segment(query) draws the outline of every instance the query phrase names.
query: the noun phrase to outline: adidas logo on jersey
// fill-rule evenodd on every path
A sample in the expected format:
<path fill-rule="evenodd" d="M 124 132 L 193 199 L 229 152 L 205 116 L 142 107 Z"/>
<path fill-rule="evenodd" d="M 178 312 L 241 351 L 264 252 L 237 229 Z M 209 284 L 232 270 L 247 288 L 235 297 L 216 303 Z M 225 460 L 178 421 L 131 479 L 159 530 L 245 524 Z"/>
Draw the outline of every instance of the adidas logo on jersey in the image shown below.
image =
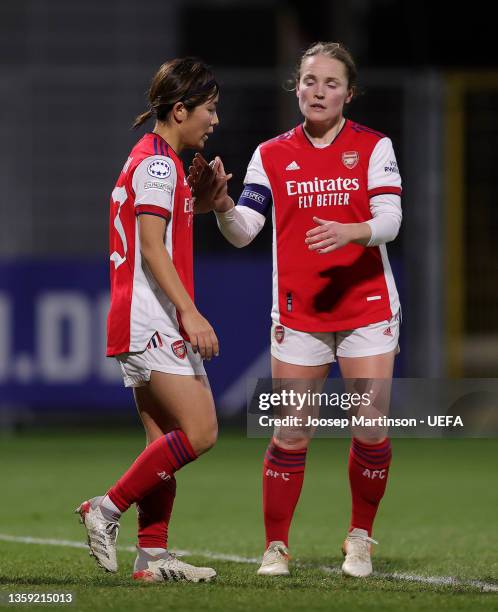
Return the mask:
<path fill-rule="evenodd" d="M 390 327 L 387 327 L 383 334 L 384 335 L 388 336 L 393 337 L 393 335 L 392 331 Z"/>
<path fill-rule="evenodd" d="M 298 170 L 300 169 L 300 166 L 298 165 L 296 161 L 292 161 L 286 168 L 287 171 Z"/>

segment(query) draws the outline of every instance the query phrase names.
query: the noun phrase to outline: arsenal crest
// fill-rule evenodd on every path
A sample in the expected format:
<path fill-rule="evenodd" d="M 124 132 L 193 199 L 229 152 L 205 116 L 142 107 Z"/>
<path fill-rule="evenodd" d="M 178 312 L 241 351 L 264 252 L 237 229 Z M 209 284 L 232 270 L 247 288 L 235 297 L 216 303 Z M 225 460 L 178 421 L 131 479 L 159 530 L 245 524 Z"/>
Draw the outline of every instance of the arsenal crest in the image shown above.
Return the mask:
<path fill-rule="evenodd" d="M 280 325 L 276 325 L 274 333 L 275 339 L 277 343 L 281 344 L 284 338 L 285 332 L 285 328 Z"/>
<path fill-rule="evenodd" d="M 171 347 L 174 353 L 179 359 L 183 359 L 185 358 L 187 353 L 187 349 L 184 340 L 179 340 L 172 343 Z"/>
<path fill-rule="evenodd" d="M 359 160 L 359 153 L 356 151 L 347 151 L 342 153 L 342 160 L 343 164 L 347 167 L 345 168 L 352 169 L 358 164 Z"/>

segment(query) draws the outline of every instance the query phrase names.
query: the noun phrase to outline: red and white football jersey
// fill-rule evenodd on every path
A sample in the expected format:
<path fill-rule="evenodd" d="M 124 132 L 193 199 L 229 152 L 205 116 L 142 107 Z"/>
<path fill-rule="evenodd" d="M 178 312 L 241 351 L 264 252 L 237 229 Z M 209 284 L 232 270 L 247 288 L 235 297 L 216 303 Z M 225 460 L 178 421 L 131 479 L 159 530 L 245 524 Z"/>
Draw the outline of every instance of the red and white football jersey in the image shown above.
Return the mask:
<path fill-rule="evenodd" d="M 166 141 L 156 134 L 148 133 L 133 148 L 122 170 L 111 196 L 110 209 L 110 258 L 111 302 L 108 320 L 107 355 L 143 351 L 153 335 L 157 332 L 175 336 L 181 335 L 188 340 L 174 305 L 159 287 L 141 256 L 138 222 L 138 215 L 143 214 L 157 215 L 166 219 L 165 246 L 184 286 L 193 300 L 193 207 L 190 189 L 186 181 L 182 162 Z"/>
<path fill-rule="evenodd" d="M 401 195 L 401 180 L 390 138 L 347 119 L 342 129 L 331 144 L 323 147 L 314 146 L 307 136 L 302 125 L 259 146 L 250 162 L 244 182 L 247 187 L 238 202 L 262 213 L 266 201 L 264 188 L 271 191 L 273 224 L 273 320 L 293 329 L 309 332 L 338 331 L 359 328 L 379 321 L 391 319 L 399 310 L 399 300 L 385 245 L 370 247 L 351 244 L 327 254 L 310 251 L 305 241 L 306 231 L 316 226 L 313 217 L 344 223 L 358 223 L 373 219 L 369 204 L 370 198 L 384 194 Z"/>

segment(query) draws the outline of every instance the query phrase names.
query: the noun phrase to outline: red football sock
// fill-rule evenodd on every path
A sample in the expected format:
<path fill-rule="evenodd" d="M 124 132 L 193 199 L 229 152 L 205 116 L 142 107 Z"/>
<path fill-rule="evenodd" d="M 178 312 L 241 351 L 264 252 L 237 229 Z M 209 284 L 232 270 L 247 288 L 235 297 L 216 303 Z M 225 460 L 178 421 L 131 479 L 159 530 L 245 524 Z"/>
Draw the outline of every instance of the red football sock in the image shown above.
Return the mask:
<path fill-rule="evenodd" d="M 124 513 L 132 504 L 141 500 L 158 486 L 172 477 L 174 473 L 186 464 L 196 459 L 197 456 L 185 434 L 181 430 L 176 429 L 161 437 L 145 448 L 132 465 L 107 493 L 114 504 Z"/>
<path fill-rule="evenodd" d="M 263 468 L 263 507 L 266 536 L 266 548 L 273 541 L 282 541 L 288 547 L 288 533 L 296 505 L 299 498 L 303 483 L 307 449 L 291 450 L 281 448 L 272 440 L 266 452 Z"/>
<path fill-rule="evenodd" d="M 391 446 L 388 438 L 377 444 L 366 444 L 353 437 L 349 458 L 349 476 L 352 498 L 352 512 L 350 530 L 354 528 L 360 528 L 368 531 L 368 535 L 371 536 L 373 523 L 379 504 L 385 492 L 391 458 Z"/>
<path fill-rule="evenodd" d="M 157 487 L 137 503 L 138 523 L 138 544 L 140 548 L 167 548 L 169 523 L 173 507 L 176 491 L 176 481 L 174 475 L 170 480 Z"/>

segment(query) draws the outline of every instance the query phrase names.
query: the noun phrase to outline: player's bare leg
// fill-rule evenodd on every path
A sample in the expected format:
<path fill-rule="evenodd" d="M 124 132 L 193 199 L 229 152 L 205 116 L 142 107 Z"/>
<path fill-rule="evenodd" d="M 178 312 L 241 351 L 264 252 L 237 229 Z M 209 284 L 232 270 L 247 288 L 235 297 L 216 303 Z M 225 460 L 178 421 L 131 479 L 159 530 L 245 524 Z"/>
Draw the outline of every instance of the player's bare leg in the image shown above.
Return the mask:
<path fill-rule="evenodd" d="M 145 429 L 148 445 L 173 430 L 180 429 L 187 435 L 198 455 L 208 449 L 215 441 L 217 433 L 217 426 L 214 405 L 207 378 L 203 376 L 191 377 L 175 375 L 167 375 L 166 381 L 162 374 L 153 372 L 150 385 L 135 389 L 135 397 L 139 413 Z M 216 572 L 210 568 L 197 568 L 178 559 L 167 550 L 167 531 L 175 496 L 176 486 L 174 477 L 158 487 L 137 503 L 139 514 L 139 535 L 138 552 L 134 569 L 134 579 L 153 582 L 171 580 L 208 581 L 215 577 Z M 191 408 L 186 409 L 184 397 L 195 407 L 191 414 Z"/>
<path fill-rule="evenodd" d="M 162 436 L 179 427 L 178 422 L 170 415 L 162 409 L 151 392 L 149 385 L 133 388 L 134 398 L 138 413 L 144 427 L 146 439 L 146 447 Z"/>
<path fill-rule="evenodd" d="M 206 376 L 190 376 L 171 374 L 152 371 L 149 386 L 151 400 L 157 404 L 157 414 L 163 414 L 166 419 L 166 426 L 173 422 L 184 432 L 197 455 L 201 454 L 209 450 L 216 442 L 218 429 L 214 402 L 208 380 Z M 143 410 L 139 407 L 140 414 L 148 414 L 153 420 L 155 415 L 151 415 L 150 406 L 146 406 Z M 163 422 L 158 423 L 160 428 Z"/>
<path fill-rule="evenodd" d="M 261 566 L 258 571 L 258 575 L 279 576 L 289 574 L 288 565 L 289 558 L 288 543 L 288 534 L 293 515 L 302 489 L 307 448 L 313 431 L 304 427 L 277 427 L 266 453 L 263 470 L 263 504 L 266 538 L 266 547 Z M 297 392 L 320 391 L 328 374 L 330 365 L 310 366 L 302 366 L 286 363 L 272 356 L 272 374 L 275 391 L 280 391 L 284 388 Z M 295 415 L 293 407 L 281 409 L 278 416 Z M 307 406 L 303 410 L 311 415 L 315 407 Z M 306 414 L 300 414 L 305 418 Z"/>
<path fill-rule="evenodd" d="M 275 390 L 279 390 L 292 387 L 294 391 L 303 393 L 309 390 L 313 392 L 320 392 L 330 370 L 330 364 L 326 364 L 317 366 L 305 366 L 292 364 L 281 361 L 272 356 L 271 360 L 272 370 L 272 378 L 274 382 Z M 273 438 L 281 448 L 288 450 L 299 450 L 307 448 L 313 433 L 309 428 L 301 427 L 279 427 L 275 429 Z M 310 413 L 314 411 L 316 407 L 310 406 L 305 406 L 302 410 L 308 410 Z M 289 415 L 296 415 L 292 408 L 288 412 Z M 281 415 L 285 416 L 284 411 Z"/>
<path fill-rule="evenodd" d="M 136 396 L 138 409 L 145 427 L 148 445 L 130 468 L 99 503 L 102 508 L 110 507 L 115 514 L 116 524 L 120 513 L 124 511 L 134 502 L 140 502 L 165 483 L 170 487 L 169 498 L 175 498 L 171 487 L 174 482 L 174 472 L 206 451 L 215 443 L 217 435 L 216 415 L 212 396 L 206 376 L 186 376 L 152 372 L 150 384 L 137 390 Z M 135 578 L 146 580 L 165 580 L 178 578 L 192 581 L 209 580 L 217 574 L 210 568 L 195 568 L 159 550 L 159 555 L 152 555 L 155 559 L 140 560 L 140 574 Z M 164 431 L 172 426 L 174 430 L 164 435 Z M 116 571 L 117 566 L 115 562 L 112 567 L 109 571 Z M 162 545 L 149 547 L 163 549 Z M 113 553 L 115 559 L 115 545 Z"/>
<path fill-rule="evenodd" d="M 387 428 L 363 428 L 355 427 L 352 432 L 353 438 L 349 461 L 349 475 L 352 497 L 352 513 L 349 531 L 343 545 L 344 562 L 342 568 L 344 574 L 357 577 L 366 577 L 372 573 L 371 554 L 371 545 L 377 542 L 371 538 L 373 522 L 379 505 L 385 490 L 391 457 L 391 451 Z M 358 386 L 367 385 L 373 399 L 373 405 L 359 409 L 367 416 L 388 415 L 394 361 L 396 350 L 388 353 L 373 356 L 354 358 L 339 357 L 339 364 L 343 378 L 347 380 L 347 385 L 352 386 L 357 390 Z"/>
<path fill-rule="evenodd" d="M 138 543 L 137 548 L 142 556 L 149 555 L 157 556 L 167 552 L 168 544 L 168 531 L 176 493 L 176 481 L 174 475 L 167 482 L 157 487 L 142 499 L 136 502 L 138 525 Z M 147 446 L 168 433 L 179 427 L 178 423 L 160 407 L 151 393 L 149 385 L 133 389 L 137 409 L 145 430 Z"/>

